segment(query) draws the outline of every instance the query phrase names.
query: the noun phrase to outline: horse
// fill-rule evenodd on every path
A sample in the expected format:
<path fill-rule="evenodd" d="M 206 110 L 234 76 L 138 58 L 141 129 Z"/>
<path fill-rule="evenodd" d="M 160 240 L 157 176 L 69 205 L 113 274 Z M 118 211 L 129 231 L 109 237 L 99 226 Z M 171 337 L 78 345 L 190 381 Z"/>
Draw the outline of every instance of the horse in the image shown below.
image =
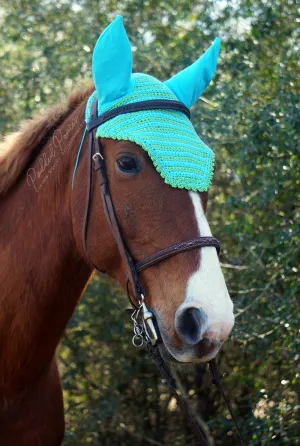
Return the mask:
<path fill-rule="evenodd" d="M 84 138 L 87 103 L 96 86 L 99 103 L 103 105 L 98 89 L 98 79 L 93 66 L 94 84 L 76 91 L 63 103 L 46 110 L 22 125 L 19 131 L 5 138 L 0 147 L 0 277 L 1 281 L 0 304 L 0 446 L 60 446 L 64 435 L 64 418 L 62 390 L 55 355 L 55 350 L 95 268 L 117 280 L 124 288 L 128 287 L 128 271 L 103 207 L 101 193 L 96 175 L 89 176 L 89 159 L 88 142 Z M 161 341 L 159 347 L 162 356 L 168 361 L 179 363 L 206 362 L 215 356 L 230 333 L 234 323 L 233 308 L 214 245 L 180 252 L 139 272 L 139 278 L 143 285 L 143 302 L 155 317 Z M 120 231 L 132 258 L 137 261 L 178 243 L 202 237 L 212 237 L 206 217 L 208 192 L 171 186 L 157 169 L 151 154 L 135 141 L 94 135 L 101 143 L 110 192 Z M 104 39 L 108 39 L 110 32 L 124 32 L 120 18 L 100 36 L 100 49 Z M 87 217 L 85 205 L 90 190 L 86 235 L 81 237 Z M 103 62 L 114 67 L 113 58 L 121 56 L 112 50 L 112 58 Z M 108 72 L 108 65 L 100 67 L 102 73 Z M 119 45 L 124 60 L 124 45 Z M 174 116 L 179 117 L 182 113 L 177 109 Z M 122 71 L 118 64 L 116 76 Z M 110 87 L 102 86 L 107 94 Z M 133 303 L 139 305 L 133 296 Z"/>

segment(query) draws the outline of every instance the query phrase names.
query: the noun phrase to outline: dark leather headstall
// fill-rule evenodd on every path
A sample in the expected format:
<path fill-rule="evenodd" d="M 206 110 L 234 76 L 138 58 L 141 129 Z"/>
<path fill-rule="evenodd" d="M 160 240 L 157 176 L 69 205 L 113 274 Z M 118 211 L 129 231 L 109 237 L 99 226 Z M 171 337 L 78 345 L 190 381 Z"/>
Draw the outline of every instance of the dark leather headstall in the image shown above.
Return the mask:
<path fill-rule="evenodd" d="M 132 286 L 136 299 L 139 300 L 141 294 L 145 295 L 145 291 L 138 278 L 138 272 L 158 263 L 174 255 L 197 248 L 211 246 L 216 248 L 219 254 L 220 248 L 219 241 L 213 237 L 200 237 L 190 240 L 181 242 L 163 249 L 135 263 L 132 258 L 128 250 L 122 237 L 112 200 L 111 198 L 103 153 L 103 147 L 100 138 L 96 138 L 96 129 L 105 122 L 121 114 L 153 109 L 170 109 L 180 111 L 190 118 L 190 110 L 179 101 L 167 100 L 155 100 L 143 101 L 122 106 L 109 111 L 97 117 L 97 100 L 95 100 L 92 106 L 91 113 L 91 118 L 87 127 L 89 134 L 89 154 L 90 180 L 88 197 L 86 205 L 85 220 L 83 235 L 83 244 L 86 258 L 89 259 L 88 253 L 86 247 L 87 229 L 90 199 L 92 177 L 91 160 L 94 159 L 94 169 L 98 173 L 104 210 L 120 253 L 127 271 L 127 276 Z M 91 265 L 96 269 L 95 265 Z"/>
<path fill-rule="evenodd" d="M 94 100 L 91 110 L 91 118 L 86 128 L 89 133 L 88 152 L 88 163 L 89 169 L 87 198 L 84 215 L 84 221 L 82 233 L 82 241 L 85 259 L 92 268 L 99 270 L 90 260 L 87 249 L 87 234 L 90 208 L 92 185 L 92 159 L 94 163 L 94 168 L 98 175 L 103 207 L 108 222 L 127 272 L 127 283 L 128 297 L 134 308 L 132 318 L 134 325 L 134 338 L 141 338 L 145 340 L 149 354 L 166 380 L 172 393 L 183 411 L 187 415 L 194 433 L 200 446 L 205 446 L 209 444 L 207 433 L 196 421 L 184 399 L 177 393 L 175 381 L 160 354 L 157 344 L 158 339 L 156 335 L 155 324 L 152 313 L 147 308 L 145 302 L 145 291 L 138 277 L 139 272 L 180 253 L 195 249 L 209 246 L 216 248 L 219 255 L 220 247 L 219 241 L 213 237 L 199 237 L 172 245 L 152 254 L 145 258 L 136 262 L 133 259 L 123 239 L 110 193 L 101 140 L 96 137 L 97 128 L 105 122 L 121 114 L 138 112 L 143 110 L 164 109 L 169 109 L 184 113 L 190 119 L 190 110 L 178 101 L 158 100 L 143 101 L 122 106 L 109 111 L 99 116 L 97 112 L 97 100 Z M 223 396 L 226 404 L 231 414 L 243 444 L 240 433 L 233 416 L 231 407 L 224 394 L 220 384 L 214 359 L 210 364 L 213 382 L 217 385 Z M 129 291 L 129 283 L 131 284 L 134 295 L 135 301 L 131 298 Z M 142 312 L 143 318 L 143 326 L 137 321 Z"/>
<path fill-rule="evenodd" d="M 89 132 L 94 129 L 117 116 L 122 114 L 126 114 L 141 111 L 147 111 L 155 109 L 170 109 L 182 112 L 190 119 L 190 111 L 185 105 L 178 101 L 172 100 L 146 100 L 131 104 L 127 104 L 108 111 L 99 116 L 93 117 L 87 125 L 87 129 Z"/>

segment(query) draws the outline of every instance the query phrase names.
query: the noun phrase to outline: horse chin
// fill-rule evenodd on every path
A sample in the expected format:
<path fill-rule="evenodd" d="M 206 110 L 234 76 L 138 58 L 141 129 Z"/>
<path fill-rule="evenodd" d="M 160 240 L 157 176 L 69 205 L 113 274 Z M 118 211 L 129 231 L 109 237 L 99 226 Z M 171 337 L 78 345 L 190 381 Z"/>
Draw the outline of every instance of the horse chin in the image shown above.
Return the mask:
<path fill-rule="evenodd" d="M 184 365 L 190 364 L 190 365 L 209 362 L 211 360 L 217 355 L 223 343 L 218 341 L 213 341 L 206 338 L 203 339 L 195 345 L 189 345 L 187 344 L 179 346 L 172 343 L 164 329 L 163 325 L 158 323 L 158 318 L 155 316 L 153 321 L 159 338 L 159 342 L 158 345 L 160 353 L 165 362 L 171 365 Z"/>
<path fill-rule="evenodd" d="M 207 339 L 204 339 L 197 344 L 192 346 L 179 347 L 166 345 L 166 343 L 162 342 L 159 343 L 159 350 L 161 355 L 166 362 L 171 365 L 179 365 L 190 364 L 190 365 L 208 362 L 214 358 L 218 353 L 221 347 L 222 343 L 220 342 L 213 342 Z"/>

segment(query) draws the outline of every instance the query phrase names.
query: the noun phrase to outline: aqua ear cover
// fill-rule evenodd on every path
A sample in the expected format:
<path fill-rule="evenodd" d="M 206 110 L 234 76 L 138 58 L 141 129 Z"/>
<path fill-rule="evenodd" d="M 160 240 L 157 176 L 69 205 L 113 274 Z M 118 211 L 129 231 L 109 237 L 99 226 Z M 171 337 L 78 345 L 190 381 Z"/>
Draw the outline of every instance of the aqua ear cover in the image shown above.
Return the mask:
<path fill-rule="evenodd" d="M 169 87 L 179 100 L 185 104 L 189 109 L 198 100 L 213 78 L 216 68 L 220 47 L 220 39 L 216 38 L 214 42 L 208 50 L 195 62 L 191 65 L 175 75 L 164 83 Z"/>
<path fill-rule="evenodd" d="M 124 28 L 121 15 L 108 26 L 98 39 L 93 53 L 92 66 L 94 81 L 96 89 L 87 102 L 86 111 L 86 123 L 90 121 L 92 105 L 95 99 L 98 98 L 98 116 L 102 115 L 110 110 L 138 102 L 155 100 L 180 101 L 189 108 L 198 99 L 209 84 L 215 72 L 221 42 L 217 38 L 212 46 L 194 63 L 164 83 L 149 75 L 140 73 L 132 73 L 132 55 L 131 46 Z M 141 147 L 147 152 L 157 171 L 169 186 L 197 191 L 208 191 L 213 175 L 214 155 L 211 149 L 200 139 L 188 117 L 183 112 L 171 109 L 152 109 L 128 113 L 121 113 L 97 127 L 96 138 L 110 138 L 116 140 L 132 141 Z"/>
<path fill-rule="evenodd" d="M 131 46 L 124 27 L 122 17 L 118 16 L 103 32 L 100 36 L 94 49 L 92 60 L 92 67 L 94 82 L 98 97 L 99 106 L 106 105 L 116 100 L 121 98 L 127 94 L 131 88 L 132 60 L 132 53 Z"/>

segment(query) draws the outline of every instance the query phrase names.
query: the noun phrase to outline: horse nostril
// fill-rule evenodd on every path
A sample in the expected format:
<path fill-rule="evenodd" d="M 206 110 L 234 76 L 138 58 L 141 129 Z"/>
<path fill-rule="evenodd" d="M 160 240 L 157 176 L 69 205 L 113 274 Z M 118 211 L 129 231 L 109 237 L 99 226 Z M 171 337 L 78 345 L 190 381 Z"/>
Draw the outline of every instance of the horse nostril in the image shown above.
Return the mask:
<path fill-rule="evenodd" d="M 204 311 L 201 309 L 193 307 L 185 309 L 176 316 L 175 323 L 176 330 L 179 337 L 185 342 L 192 345 L 198 343 L 201 339 L 207 328 L 207 317 Z"/>

